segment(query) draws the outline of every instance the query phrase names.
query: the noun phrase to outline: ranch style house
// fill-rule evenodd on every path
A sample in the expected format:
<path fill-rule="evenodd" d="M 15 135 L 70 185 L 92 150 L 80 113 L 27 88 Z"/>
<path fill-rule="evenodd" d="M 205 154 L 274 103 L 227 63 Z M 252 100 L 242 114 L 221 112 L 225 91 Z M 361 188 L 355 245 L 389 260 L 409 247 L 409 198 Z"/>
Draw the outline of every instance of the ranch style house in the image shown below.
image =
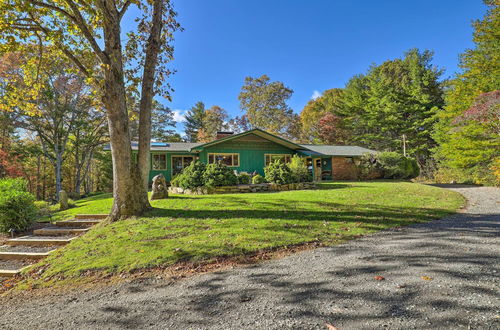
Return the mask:
<path fill-rule="evenodd" d="M 297 144 L 288 140 L 269 133 L 260 129 L 253 129 L 236 135 L 231 132 L 219 132 L 216 139 L 207 143 L 157 142 L 151 142 L 151 153 L 149 179 L 161 173 L 169 181 L 193 161 L 198 160 L 207 164 L 219 161 L 239 172 L 256 173 L 264 175 L 264 167 L 276 160 L 289 162 L 294 153 L 306 158 L 307 163 L 315 181 L 336 179 L 341 180 L 356 179 L 358 174 L 357 164 L 359 164 L 358 159 L 365 153 L 375 151 L 357 146 L 348 146 Z M 137 143 L 132 143 L 133 150 L 137 150 Z"/>

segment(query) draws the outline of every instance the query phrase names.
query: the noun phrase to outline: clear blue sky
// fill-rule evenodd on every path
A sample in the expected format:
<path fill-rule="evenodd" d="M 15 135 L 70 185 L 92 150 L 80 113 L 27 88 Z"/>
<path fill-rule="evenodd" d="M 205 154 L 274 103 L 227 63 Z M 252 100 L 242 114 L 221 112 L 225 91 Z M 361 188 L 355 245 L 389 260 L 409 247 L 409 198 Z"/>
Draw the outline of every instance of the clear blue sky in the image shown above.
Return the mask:
<path fill-rule="evenodd" d="M 355 74 L 364 73 L 371 64 L 402 56 L 405 51 L 411 48 L 428 49 L 435 51 L 434 64 L 446 70 L 444 77 L 450 77 L 457 71 L 458 54 L 473 46 L 471 21 L 482 17 L 486 9 L 481 0 L 357 0 L 186 0 L 173 0 L 181 23 L 185 30 L 177 34 L 175 44 L 175 60 L 171 66 L 178 71 L 170 80 L 175 89 L 172 102 L 167 104 L 181 114 L 199 100 L 203 101 L 207 106 L 218 105 L 227 110 L 232 117 L 241 114 L 237 97 L 245 77 L 266 74 L 273 80 L 280 80 L 295 91 L 289 103 L 296 113 L 300 111 L 316 90 L 320 92 L 333 87 L 342 87 Z"/>

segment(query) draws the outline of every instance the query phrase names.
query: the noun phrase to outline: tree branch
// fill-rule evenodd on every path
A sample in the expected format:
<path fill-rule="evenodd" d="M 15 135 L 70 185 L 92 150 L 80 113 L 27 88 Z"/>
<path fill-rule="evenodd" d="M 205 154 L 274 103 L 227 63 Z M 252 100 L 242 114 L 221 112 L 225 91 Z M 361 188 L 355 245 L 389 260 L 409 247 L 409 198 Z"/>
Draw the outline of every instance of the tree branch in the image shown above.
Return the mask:
<path fill-rule="evenodd" d="M 129 0 L 123 5 L 123 6 L 121 10 L 119 10 L 119 19 L 121 20 L 123 16 L 126 12 L 128 8 L 131 4 L 132 2 Z"/>

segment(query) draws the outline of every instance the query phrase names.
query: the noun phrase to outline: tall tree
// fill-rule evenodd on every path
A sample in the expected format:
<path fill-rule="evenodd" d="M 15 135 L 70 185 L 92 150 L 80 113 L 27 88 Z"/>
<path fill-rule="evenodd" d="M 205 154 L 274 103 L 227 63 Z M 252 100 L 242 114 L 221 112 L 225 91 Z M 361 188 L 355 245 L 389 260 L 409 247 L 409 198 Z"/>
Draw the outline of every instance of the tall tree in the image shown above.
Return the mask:
<path fill-rule="evenodd" d="M 328 114 L 333 114 L 338 113 L 339 105 L 341 101 L 343 90 L 338 88 L 334 88 L 325 91 L 320 97 L 309 101 L 300 113 L 301 131 L 301 139 L 308 142 L 330 143 L 320 137 L 325 135 L 319 132 L 320 124 L 320 119 L 324 117 Z M 338 117 L 339 121 L 340 117 Z"/>
<path fill-rule="evenodd" d="M 286 135 L 291 127 L 294 123 L 294 114 L 291 108 L 288 106 L 287 101 L 293 94 L 293 90 L 287 87 L 282 82 L 276 81 L 272 82 L 266 74 L 256 78 L 246 76 L 244 84 L 239 95 L 240 107 L 245 113 L 251 126 L 255 128 L 260 128 L 275 134 Z"/>
<path fill-rule="evenodd" d="M 403 135 L 406 139 L 406 151 L 418 160 L 421 166 L 425 167 L 431 158 L 431 150 L 436 144 L 431 135 L 436 113 L 444 104 L 442 83 L 440 82 L 441 70 L 432 65 L 432 52 L 413 49 L 406 53 L 403 58 L 387 61 L 378 66 L 372 66 L 366 74 L 353 77 L 348 83 L 344 90 L 340 107 L 337 113 L 341 118 L 343 125 L 353 134 L 350 142 L 361 144 L 374 149 L 403 152 Z"/>
<path fill-rule="evenodd" d="M 222 108 L 215 105 L 205 111 L 202 128 L 198 132 L 197 142 L 208 142 L 214 140 L 218 131 L 227 130 L 227 125 L 226 123 L 228 116 L 227 112 Z"/>
<path fill-rule="evenodd" d="M 0 24 L 2 31 L 0 38 L 3 48 L 11 51 L 17 49 L 20 43 L 40 44 L 55 47 L 87 77 L 102 91 L 102 100 L 107 114 L 113 164 L 113 190 L 114 200 L 109 219 L 114 220 L 140 214 L 150 208 L 147 194 L 151 129 L 151 114 L 153 98 L 157 93 L 169 98 L 169 86 L 163 83 L 171 72 L 165 65 L 173 58 L 173 48 L 171 44 L 174 32 L 180 28 L 170 0 L 145 1 L 117 0 L 110 1 L 40 0 L 13 0 L 0 2 Z M 139 113 L 139 141 L 137 162 L 132 162 L 132 155 L 127 104 L 127 89 L 126 78 L 132 87 L 140 90 Z M 136 29 L 128 32 L 127 44 L 123 48 L 122 41 L 122 19 L 132 5 L 138 8 L 138 23 Z"/>
<path fill-rule="evenodd" d="M 251 129 L 251 126 L 246 115 L 241 115 L 243 116 L 237 116 L 233 118 L 230 119 L 227 124 L 227 129 L 235 133 L 241 133 L 247 131 Z"/>
<path fill-rule="evenodd" d="M 203 128 L 204 119 L 205 115 L 205 106 L 203 102 L 199 101 L 192 108 L 188 110 L 185 116 L 185 121 L 184 125 L 185 127 L 185 131 L 187 138 L 190 142 L 197 142 L 198 136 L 198 131 Z"/>
<path fill-rule="evenodd" d="M 461 181 L 473 181 L 477 183 L 500 184 L 500 177 L 495 175 L 494 168 L 500 161 L 500 136 L 494 127 L 498 122 L 498 90 L 500 90 L 500 5 L 494 1 L 484 1 L 488 8 L 484 18 L 473 23 L 474 30 L 473 37 L 475 48 L 467 50 L 460 58 L 460 66 L 461 70 L 451 82 L 446 95 L 446 107 L 438 113 L 439 120 L 435 128 L 434 138 L 439 142 L 435 155 L 440 162 L 440 171 L 446 178 Z"/>

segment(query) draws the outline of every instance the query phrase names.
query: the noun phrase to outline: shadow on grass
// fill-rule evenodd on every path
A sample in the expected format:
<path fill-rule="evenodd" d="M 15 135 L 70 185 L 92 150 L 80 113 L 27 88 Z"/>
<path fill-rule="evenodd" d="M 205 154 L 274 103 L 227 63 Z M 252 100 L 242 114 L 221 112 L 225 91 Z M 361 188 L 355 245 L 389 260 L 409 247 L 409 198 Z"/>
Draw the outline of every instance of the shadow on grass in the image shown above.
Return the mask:
<path fill-rule="evenodd" d="M 351 206 L 337 203 L 325 202 L 318 202 L 312 203 L 323 208 L 325 211 L 313 211 L 298 206 L 294 206 L 295 201 L 286 201 L 258 202 L 259 207 L 268 207 L 273 209 L 245 209 L 227 210 L 223 209 L 215 210 L 164 209 L 157 208 L 147 213 L 144 217 L 188 218 L 191 219 L 216 219 L 220 220 L 235 219 L 245 219 L 254 220 L 265 219 L 289 221 L 311 221 L 334 222 L 338 223 L 343 222 L 358 222 L 365 228 L 371 224 L 378 228 L 382 225 L 394 226 L 430 220 L 445 216 L 454 213 L 444 209 L 395 207 L 386 207 L 373 204 L 367 204 L 360 206 L 356 209 Z"/>

